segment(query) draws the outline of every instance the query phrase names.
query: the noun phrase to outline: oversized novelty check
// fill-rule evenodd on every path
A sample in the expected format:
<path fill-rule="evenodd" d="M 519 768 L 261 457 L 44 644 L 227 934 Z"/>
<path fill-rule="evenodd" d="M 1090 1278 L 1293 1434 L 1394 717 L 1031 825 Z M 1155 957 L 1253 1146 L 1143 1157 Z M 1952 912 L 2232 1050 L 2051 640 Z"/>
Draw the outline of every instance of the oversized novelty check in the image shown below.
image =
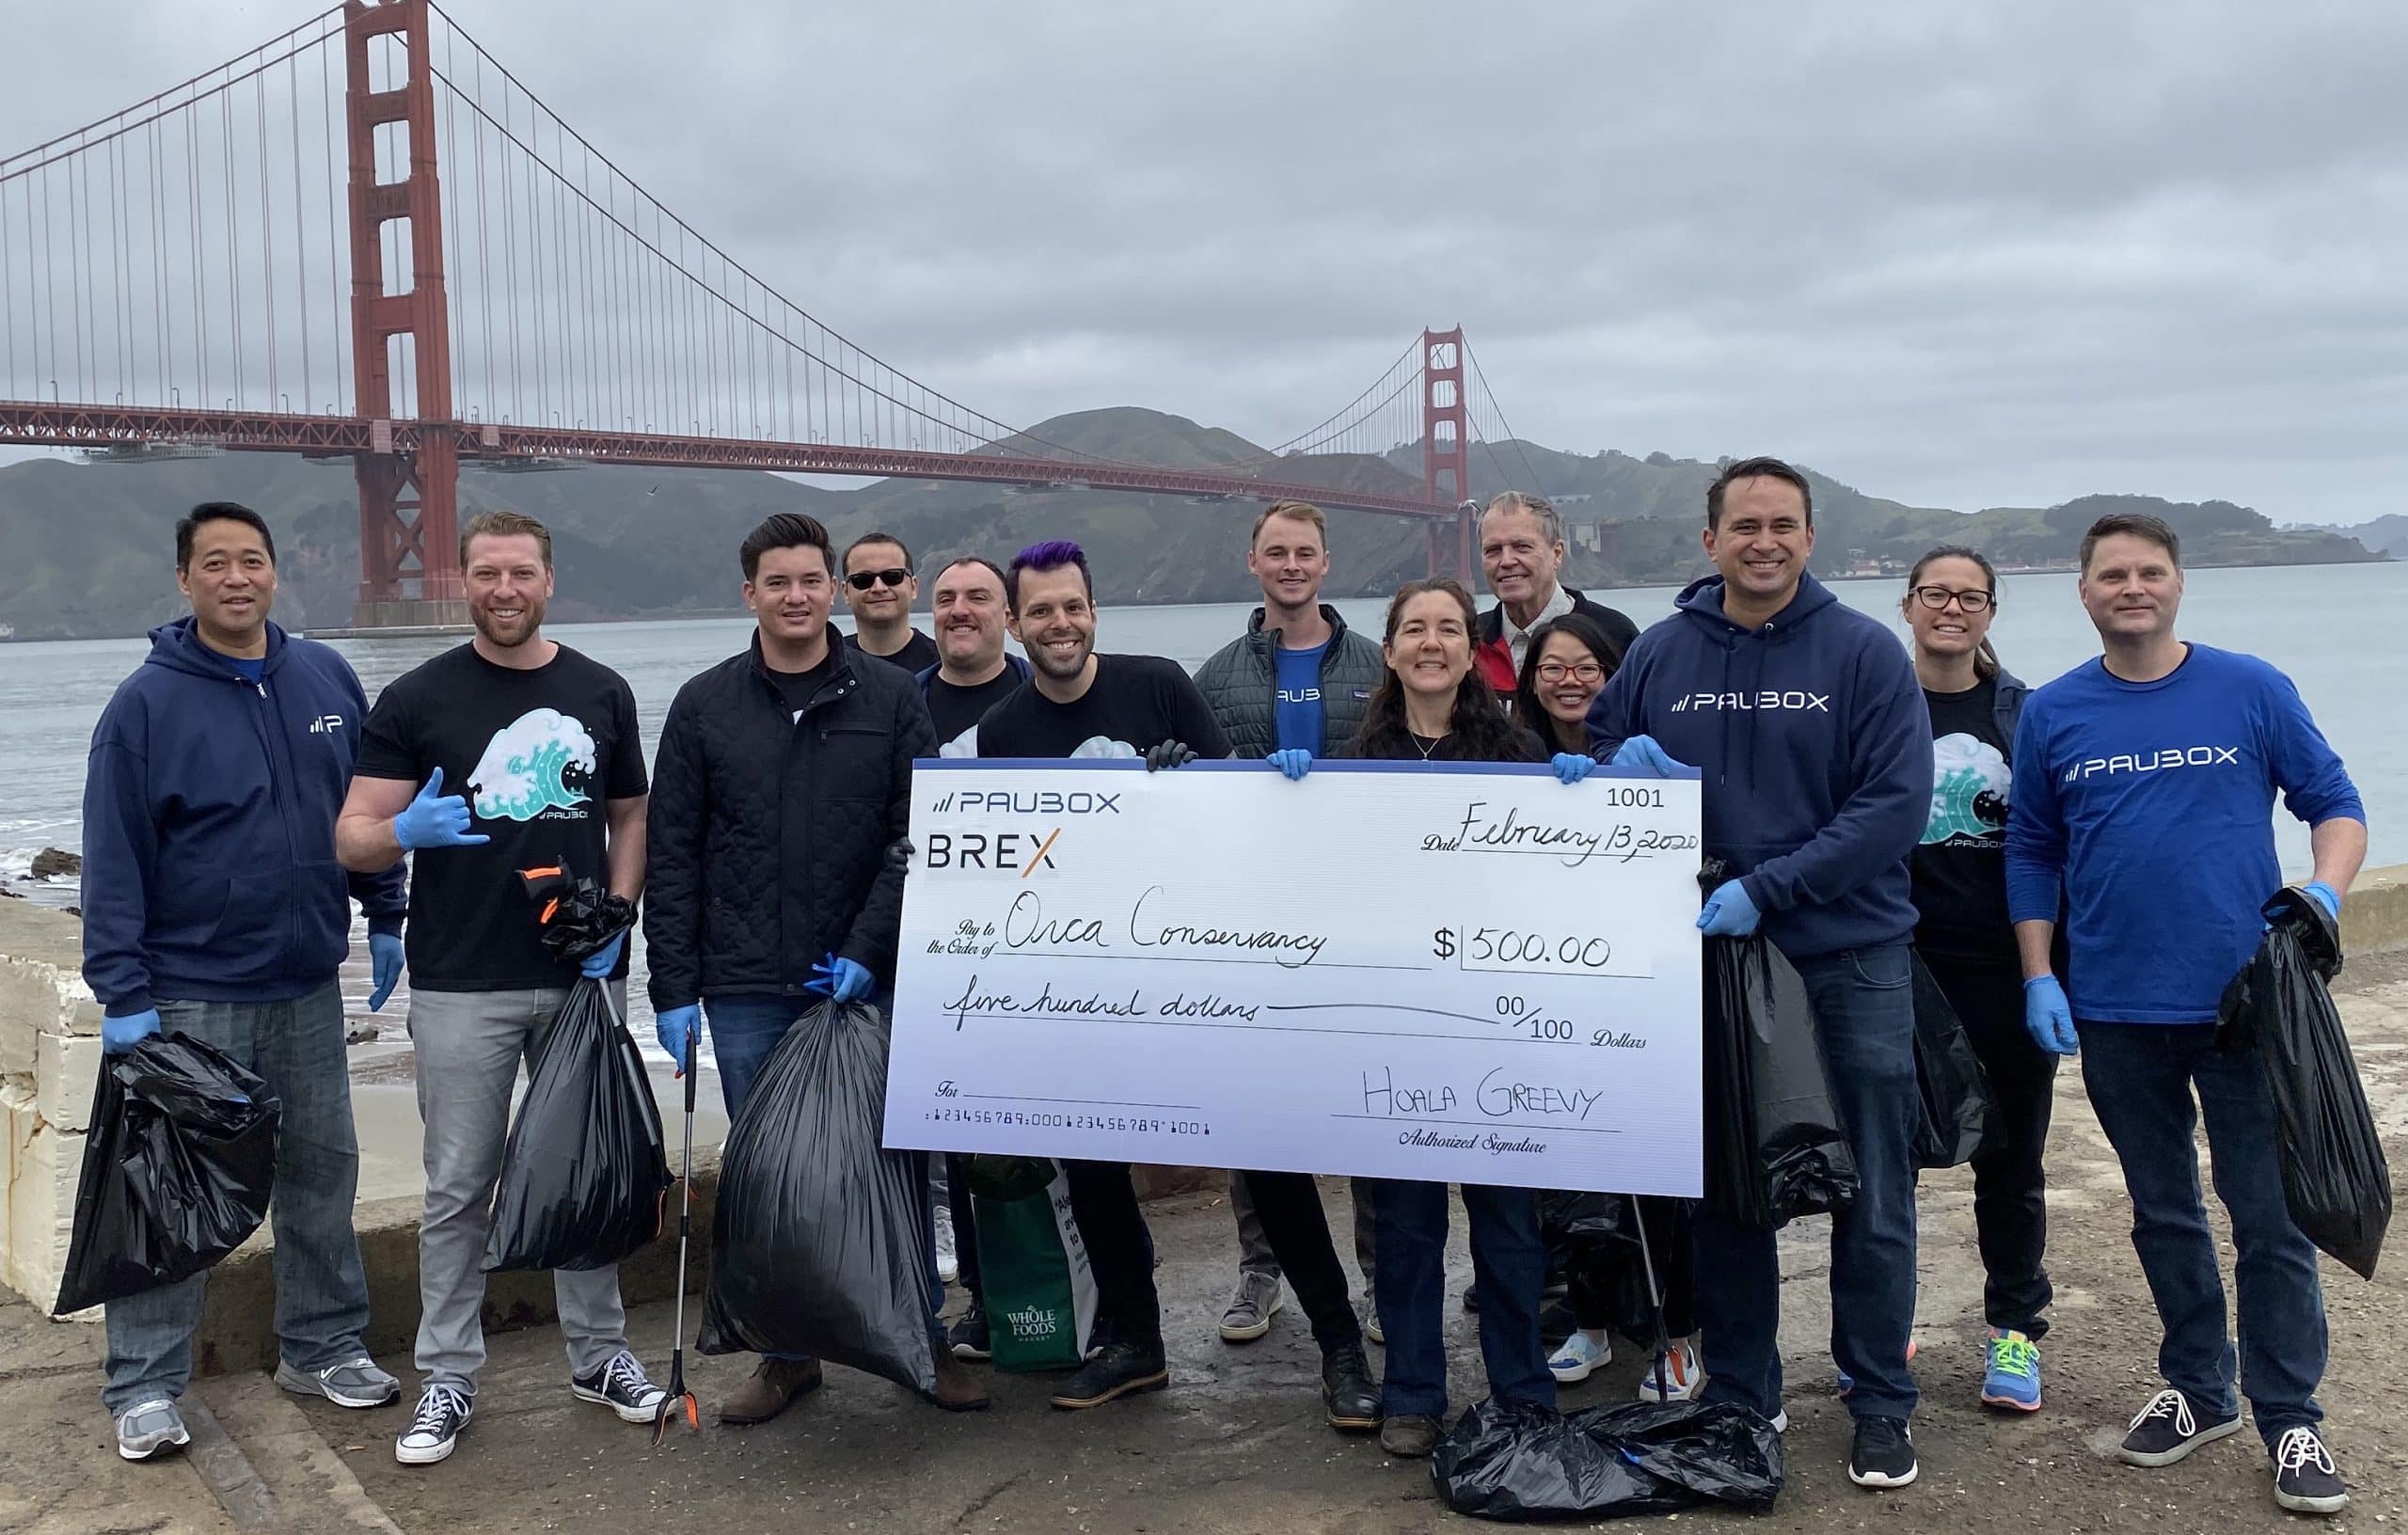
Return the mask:
<path fill-rule="evenodd" d="M 1295 783 L 1257 763 L 1206 763 L 1148 775 L 1136 762 L 1003 763 L 943 759 L 916 765 L 885 1126 L 887 1146 L 1694 1196 L 1702 1192 L 1698 781 L 1597 775 L 1567 788 L 1545 768 L 1324 763 Z"/>

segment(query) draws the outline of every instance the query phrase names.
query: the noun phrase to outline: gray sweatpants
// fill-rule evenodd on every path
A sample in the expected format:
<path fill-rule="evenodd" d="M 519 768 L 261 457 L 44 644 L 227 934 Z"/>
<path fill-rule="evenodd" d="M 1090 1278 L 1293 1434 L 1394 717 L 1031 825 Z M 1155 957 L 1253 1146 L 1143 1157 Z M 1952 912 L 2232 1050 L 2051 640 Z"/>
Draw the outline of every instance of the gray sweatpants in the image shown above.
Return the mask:
<path fill-rule="evenodd" d="M 569 993 L 565 988 L 481 992 L 412 991 L 410 1030 L 416 1048 L 417 1094 L 422 1121 L 426 1189 L 420 1233 L 421 1317 L 415 1360 L 429 1381 L 474 1395 L 476 1373 L 486 1358 L 481 1316 L 486 1283 L 482 1264 L 488 1236 L 490 1209 L 505 1147 L 513 1093 L 522 1060 L 529 1064 Z M 556 1305 L 573 1373 L 589 1374 L 627 1346 L 616 1265 L 587 1272 L 555 1272 Z M 624 1015 L 625 982 L 613 982 L 612 993 Z"/>

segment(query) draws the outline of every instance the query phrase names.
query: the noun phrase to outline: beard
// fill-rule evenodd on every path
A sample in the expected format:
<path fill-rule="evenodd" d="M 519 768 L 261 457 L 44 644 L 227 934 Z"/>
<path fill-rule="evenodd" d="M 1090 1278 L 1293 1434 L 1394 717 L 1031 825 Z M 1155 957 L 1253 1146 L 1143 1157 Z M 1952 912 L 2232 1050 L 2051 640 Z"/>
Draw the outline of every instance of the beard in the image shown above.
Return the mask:
<path fill-rule="evenodd" d="M 1070 657 L 1058 657 L 1042 644 L 1029 648 L 1029 660 L 1037 671 L 1058 681 L 1073 679 L 1081 673 L 1092 654 L 1091 641 Z"/>
<path fill-rule="evenodd" d="M 525 602 L 523 615 L 507 628 L 498 624 L 482 606 L 471 604 L 469 613 L 472 624 L 481 637 L 499 648 L 513 648 L 530 641 L 538 635 L 547 610 L 546 603 L 531 599 Z"/>

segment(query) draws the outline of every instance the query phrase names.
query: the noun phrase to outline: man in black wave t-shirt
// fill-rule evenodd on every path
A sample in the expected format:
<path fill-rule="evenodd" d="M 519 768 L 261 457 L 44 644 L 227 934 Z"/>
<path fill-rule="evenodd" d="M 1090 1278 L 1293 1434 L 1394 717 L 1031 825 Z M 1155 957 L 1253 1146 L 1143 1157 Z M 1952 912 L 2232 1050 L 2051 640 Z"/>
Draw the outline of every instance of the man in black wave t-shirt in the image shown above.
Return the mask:
<path fill-rule="evenodd" d="M 1011 571 L 1011 625 L 1036 669 L 1030 683 L 990 712 L 978 726 L 978 755 L 985 758 L 1145 757 L 1149 768 L 1178 766 L 1193 757 L 1228 757 L 1230 745 L 1201 691 L 1176 662 L 1157 657 L 1093 654 L 1095 622 L 1088 574 L 1075 544 L 1038 545 L 1016 559 Z M 1087 1407 L 1167 1385 L 1149 1236 L 1124 1163 L 1063 1161 L 1072 1200 L 1114 1338 L 1053 1396 L 1056 1408 Z M 1248 1171 L 1244 1176 L 1267 1240 L 1304 1307 L 1322 1351 L 1325 1418 L 1343 1432 L 1372 1432 L 1380 1427 L 1379 1395 L 1370 1376 L 1358 1321 L 1311 1175 Z"/>
<path fill-rule="evenodd" d="M 522 1059 L 531 1061 L 582 971 L 604 981 L 624 1017 L 626 965 L 623 938 L 579 966 L 550 957 L 516 871 L 558 862 L 633 901 L 643 889 L 647 778 L 632 690 L 617 673 L 539 632 L 553 585 L 549 534 L 538 521 L 512 513 L 484 513 L 464 530 L 461 562 L 475 638 L 391 682 L 370 712 L 336 839 L 339 858 L 352 870 L 380 871 L 415 850 L 406 939 L 426 1183 L 420 1248 L 421 1311 L 415 1362 L 428 1376 L 419 1409 L 395 1448 L 404 1465 L 444 1460 L 469 1421 L 485 1351 L 481 1322 L 489 1211 L 505 1147 L 512 1091 Z M 556 1303 L 578 1399 L 610 1407 L 626 1423 L 650 1422 L 663 1395 L 629 1353 L 615 1266 L 555 1274 Z"/>

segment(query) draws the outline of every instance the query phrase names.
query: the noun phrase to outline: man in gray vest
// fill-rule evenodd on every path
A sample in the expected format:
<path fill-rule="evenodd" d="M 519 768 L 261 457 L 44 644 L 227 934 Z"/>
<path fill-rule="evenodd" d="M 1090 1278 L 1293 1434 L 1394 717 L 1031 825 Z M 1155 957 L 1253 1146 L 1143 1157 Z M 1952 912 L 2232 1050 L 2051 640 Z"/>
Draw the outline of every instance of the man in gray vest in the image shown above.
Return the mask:
<path fill-rule="evenodd" d="M 1319 758 L 1354 737 L 1385 665 L 1377 641 L 1349 630 L 1339 611 L 1318 600 L 1330 565 L 1324 514 L 1310 503 L 1283 499 L 1269 507 L 1256 522 L 1246 561 L 1264 595 L 1245 633 L 1207 660 L 1195 678 L 1238 757 L 1266 758 L 1285 768 L 1295 757 Z M 1246 1342 L 1264 1337 L 1282 1301 L 1280 1266 L 1258 1215 L 1244 1173 L 1231 1173 L 1231 1203 L 1242 1244 L 1240 1279 L 1219 1326 L 1225 1341 Z M 1368 1188 L 1355 1181 L 1355 1245 L 1368 1296 L 1372 1262 Z M 1366 1328 L 1374 1341 L 1381 1340 L 1375 1313 Z"/>

